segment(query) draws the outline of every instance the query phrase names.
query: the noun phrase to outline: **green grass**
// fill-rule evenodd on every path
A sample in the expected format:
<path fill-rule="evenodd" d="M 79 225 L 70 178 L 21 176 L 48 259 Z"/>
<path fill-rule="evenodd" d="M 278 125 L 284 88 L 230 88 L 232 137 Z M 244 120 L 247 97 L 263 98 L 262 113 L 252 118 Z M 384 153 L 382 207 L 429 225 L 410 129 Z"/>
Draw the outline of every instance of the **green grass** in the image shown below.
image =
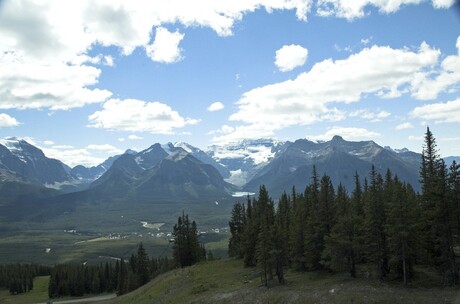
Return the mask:
<path fill-rule="evenodd" d="M 157 229 L 142 228 L 141 220 L 149 223 L 164 223 L 161 227 L 157 224 L 152 228 L 160 228 L 160 232 L 171 232 L 173 226 L 182 212 L 188 213 L 191 219 L 196 221 L 200 230 L 208 230 L 212 228 L 222 228 L 227 226 L 230 212 L 233 205 L 233 200 L 226 200 L 216 205 L 214 201 L 204 202 L 157 202 L 153 203 L 123 202 L 96 203 L 77 205 L 75 210 L 56 215 L 45 220 L 32 220 L 14 221 L 0 221 L 0 264 L 9 263 L 36 263 L 48 265 L 66 262 L 91 262 L 106 261 L 98 256 L 127 257 L 136 249 L 139 242 L 144 242 L 150 256 L 171 255 L 169 244 L 166 239 L 158 239 L 146 234 L 150 233 L 158 233 Z M 225 237 L 204 242 L 206 243 L 222 242 L 211 246 L 216 256 L 225 256 L 227 249 L 222 243 Z M 103 239 L 110 234 L 120 234 L 125 238 L 118 240 L 109 240 Z M 64 230 L 77 230 L 80 235 L 65 233 Z M 93 239 L 101 240 L 96 242 L 85 242 Z M 50 253 L 45 252 L 46 248 L 51 248 Z"/>
<path fill-rule="evenodd" d="M 283 303 L 413 303 L 421 304 L 426 303 L 458 303 L 457 297 L 460 301 L 460 293 L 458 288 L 424 287 L 418 286 L 416 281 L 411 287 L 404 287 L 398 282 L 380 284 L 375 278 L 367 278 L 363 276 L 353 279 L 346 274 L 335 274 L 316 272 L 301 273 L 289 270 L 286 275 L 287 285 L 281 286 L 274 282 L 269 288 L 261 286 L 259 271 L 254 268 L 243 268 L 241 260 L 233 260 L 225 259 L 199 264 L 188 268 L 175 270 L 159 277 L 148 284 L 128 294 L 105 303 L 110 304 L 141 303 L 268 303 L 272 304 Z"/>
<path fill-rule="evenodd" d="M 18 304 L 23 304 L 41 302 L 46 302 L 48 299 L 48 290 L 49 276 L 43 276 L 34 278 L 34 288 L 29 292 L 16 295 L 10 295 L 8 291 L 4 290 L 0 291 L 0 303 L 3 304 L 11 303 Z"/>

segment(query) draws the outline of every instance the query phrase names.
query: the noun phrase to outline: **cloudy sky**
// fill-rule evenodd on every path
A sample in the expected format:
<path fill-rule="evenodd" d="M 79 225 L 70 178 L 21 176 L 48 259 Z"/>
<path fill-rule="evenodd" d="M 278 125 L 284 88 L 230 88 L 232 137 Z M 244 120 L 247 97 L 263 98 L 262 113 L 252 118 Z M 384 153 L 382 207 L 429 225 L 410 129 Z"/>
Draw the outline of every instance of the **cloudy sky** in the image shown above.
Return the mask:
<path fill-rule="evenodd" d="M 123 1 L 119 0 L 89 1 L 2 0 L 0 7 L 0 137 L 14 136 L 26 139 L 43 149 L 48 156 L 60 159 L 72 166 L 77 164 L 92 165 L 129 148 L 141 150 L 155 143 L 184 141 L 203 149 L 210 145 L 232 142 L 247 138 L 259 138 L 328 140 L 335 134 L 350 140 L 373 140 L 382 145 L 421 151 L 423 134 L 428 124 L 434 133 L 443 156 L 460 155 L 460 10 L 453 0 L 213 0 Z"/>

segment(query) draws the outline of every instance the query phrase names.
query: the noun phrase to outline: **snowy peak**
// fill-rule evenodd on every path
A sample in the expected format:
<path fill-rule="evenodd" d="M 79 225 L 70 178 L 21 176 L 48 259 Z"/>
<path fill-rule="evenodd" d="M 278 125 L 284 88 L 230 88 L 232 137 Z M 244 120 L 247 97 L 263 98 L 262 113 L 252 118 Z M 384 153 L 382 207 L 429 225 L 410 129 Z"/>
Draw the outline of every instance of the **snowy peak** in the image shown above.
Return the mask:
<path fill-rule="evenodd" d="M 185 158 L 189 155 L 190 155 L 187 151 L 181 148 L 179 148 L 174 152 L 173 152 L 167 157 L 165 158 L 168 160 L 175 161 L 173 162 L 178 162 L 184 159 Z"/>
<path fill-rule="evenodd" d="M 272 139 L 258 139 L 256 140 L 245 140 L 223 146 L 214 145 L 209 147 L 207 151 L 216 161 L 225 161 L 229 159 L 240 159 L 247 163 L 249 162 L 257 165 L 271 161 L 279 151 L 279 147 L 284 145 L 284 142 L 277 141 Z"/>
<path fill-rule="evenodd" d="M 48 186 L 72 181 L 71 175 L 66 170 L 62 162 L 54 159 L 47 158 L 40 149 L 30 144 L 25 140 L 14 137 L 10 137 L 0 140 L 0 163 L 3 169 L 7 169 L 21 176 L 28 182 L 37 183 Z"/>

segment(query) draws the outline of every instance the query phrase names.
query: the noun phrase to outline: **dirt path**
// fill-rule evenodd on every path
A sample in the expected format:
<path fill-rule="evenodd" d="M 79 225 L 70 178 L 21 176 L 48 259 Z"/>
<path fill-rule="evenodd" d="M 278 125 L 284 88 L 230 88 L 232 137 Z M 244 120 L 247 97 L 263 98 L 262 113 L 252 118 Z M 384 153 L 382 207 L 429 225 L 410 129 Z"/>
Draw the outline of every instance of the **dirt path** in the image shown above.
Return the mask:
<path fill-rule="evenodd" d="M 69 300 L 59 301 L 52 301 L 48 302 L 36 303 L 37 304 L 45 304 L 49 303 L 56 304 L 68 304 L 79 303 L 92 302 L 103 301 L 112 299 L 116 297 L 116 294 L 108 294 L 110 295 L 105 295 L 92 297 L 86 298 Z"/>

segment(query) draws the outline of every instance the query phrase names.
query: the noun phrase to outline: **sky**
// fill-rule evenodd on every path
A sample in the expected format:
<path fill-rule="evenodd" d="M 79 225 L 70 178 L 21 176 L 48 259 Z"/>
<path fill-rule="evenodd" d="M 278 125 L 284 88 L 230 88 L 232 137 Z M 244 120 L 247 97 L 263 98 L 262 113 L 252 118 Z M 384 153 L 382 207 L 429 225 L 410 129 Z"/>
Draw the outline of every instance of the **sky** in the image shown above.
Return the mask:
<path fill-rule="evenodd" d="M 78 164 L 90 166 L 99 164 L 109 156 L 122 153 L 127 149 L 142 150 L 155 143 L 186 142 L 200 148 L 237 142 L 246 139 L 271 138 L 283 141 L 304 138 L 311 140 L 330 140 L 335 134 L 352 141 L 372 140 L 381 145 L 421 152 L 424 132 L 429 125 L 442 156 L 460 155 L 460 5 L 451 0 L 193 0 L 144 1 L 98 0 L 89 1 L 0 0 L 0 138 L 13 136 L 25 139 L 43 150 L 48 157 L 56 158 L 73 167 Z"/>

